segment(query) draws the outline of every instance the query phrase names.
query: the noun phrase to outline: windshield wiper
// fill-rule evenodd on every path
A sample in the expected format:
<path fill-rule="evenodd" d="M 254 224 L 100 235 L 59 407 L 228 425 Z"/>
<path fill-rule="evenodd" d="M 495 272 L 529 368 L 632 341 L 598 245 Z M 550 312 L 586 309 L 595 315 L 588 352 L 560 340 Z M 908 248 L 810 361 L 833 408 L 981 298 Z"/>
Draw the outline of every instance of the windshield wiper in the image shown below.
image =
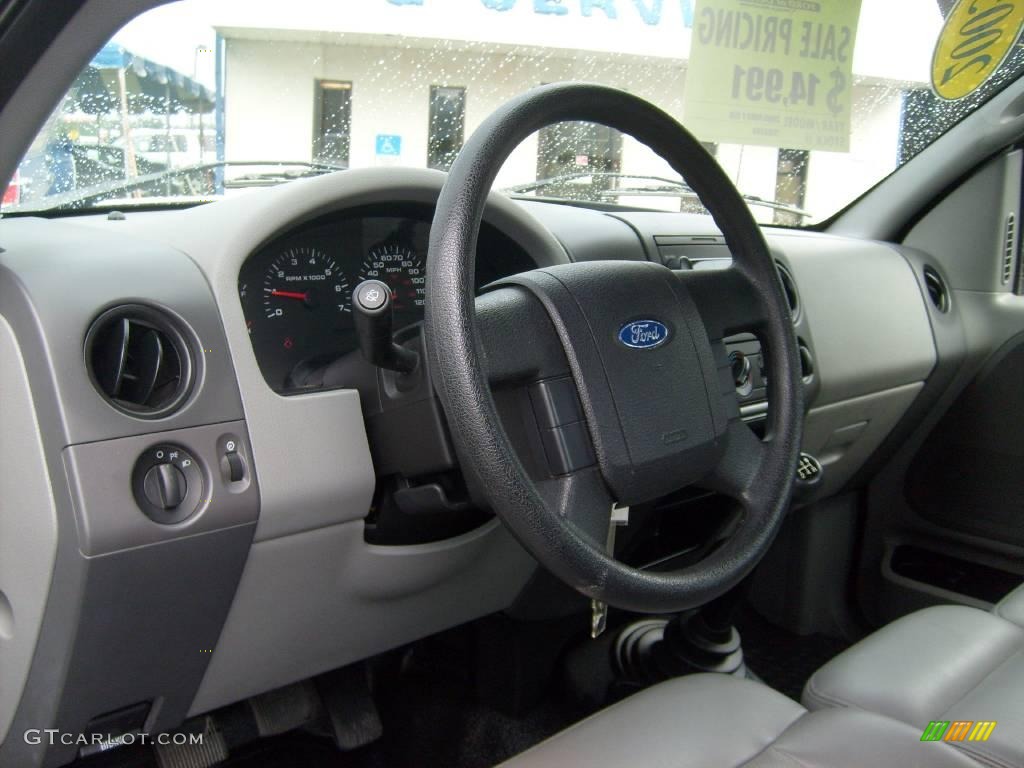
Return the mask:
<path fill-rule="evenodd" d="M 3 210 L 3 214 L 35 213 L 87 209 L 115 200 L 119 206 L 152 205 L 156 197 L 164 204 L 173 204 L 176 198 L 182 198 L 181 202 L 191 204 L 208 199 L 216 190 L 215 174 L 218 170 L 232 167 L 265 169 L 222 180 L 220 184 L 224 190 L 260 186 L 268 186 L 306 177 L 317 176 L 341 170 L 347 170 L 345 166 L 319 161 L 217 161 L 170 168 L 129 178 L 114 179 L 84 188 L 47 196 L 23 205 L 12 206 Z"/>
<path fill-rule="evenodd" d="M 246 174 L 223 180 L 224 189 L 236 189 L 260 186 L 270 186 L 301 178 L 316 176 L 343 170 L 347 170 L 347 166 L 318 161 L 284 162 L 264 161 L 253 163 L 232 161 L 219 164 L 223 166 L 251 166 L 276 167 L 276 171 L 268 170 Z"/>
<path fill-rule="evenodd" d="M 581 199 L 572 195 L 590 195 L 589 199 L 595 202 L 615 201 L 622 197 L 674 197 L 701 202 L 695 191 L 683 181 L 651 175 L 633 174 L 614 172 L 572 172 L 505 188 L 504 192 L 514 195 L 528 195 L 551 187 L 570 194 L 557 195 L 552 198 Z M 741 194 L 742 199 L 749 205 L 761 207 L 794 215 L 802 220 L 811 216 L 810 212 L 793 205 L 748 194 Z M 608 180 L 612 184 L 607 187 L 592 184 L 588 186 L 577 183 L 579 179 Z M 621 185 L 622 180 L 632 180 L 651 183 L 644 185 Z"/>

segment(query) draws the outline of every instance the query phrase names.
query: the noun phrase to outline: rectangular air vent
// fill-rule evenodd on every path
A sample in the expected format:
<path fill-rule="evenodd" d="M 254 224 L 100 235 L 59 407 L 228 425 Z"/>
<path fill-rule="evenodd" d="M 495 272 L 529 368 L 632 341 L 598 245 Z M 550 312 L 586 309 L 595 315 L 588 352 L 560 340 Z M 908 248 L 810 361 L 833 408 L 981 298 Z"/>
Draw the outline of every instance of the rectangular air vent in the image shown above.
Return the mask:
<path fill-rule="evenodd" d="M 1015 224 L 1015 214 L 1011 211 L 1007 216 L 1004 231 L 1004 243 L 1002 273 L 1002 284 L 1005 285 L 1009 284 L 1014 272 L 1017 250 L 1017 236 Z"/>

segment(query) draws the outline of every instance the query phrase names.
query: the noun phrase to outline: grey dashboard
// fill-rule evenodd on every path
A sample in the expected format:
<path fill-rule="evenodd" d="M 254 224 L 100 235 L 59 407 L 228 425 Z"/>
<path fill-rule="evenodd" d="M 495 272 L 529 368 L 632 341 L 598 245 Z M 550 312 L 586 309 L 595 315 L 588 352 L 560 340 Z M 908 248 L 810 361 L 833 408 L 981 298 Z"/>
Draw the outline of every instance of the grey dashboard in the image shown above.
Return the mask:
<path fill-rule="evenodd" d="M 535 563 L 494 518 L 442 539 L 392 547 L 366 540 L 378 480 L 357 388 L 292 386 L 297 365 L 354 351 L 345 305 L 352 286 L 371 271 L 397 266 L 398 287 L 407 291 L 407 321 L 417 321 L 421 297 L 415 281 L 423 267 L 430 210 L 444 179 L 441 173 L 394 169 L 351 171 L 234 196 L 212 205 L 123 216 L 0 219 L 0 375 L 24 438 L 0 434 L 0 498 L 19 498 L 0 517 L 0 609 L 6 601 L 16 619 L 9 637 L 0 631 L 0 763 L 60 764 L 74 748 L 49 749 L 3 738 L 41 719 L 80 732 L 95 717 L 144 703 L 139 726 L 160 731 L 189 716 L 364 658 L 510 605 L 534 576 Z M 803 443 L 827 468 L 821 496 L 843 488 L 896 425 L 937 363 L 930 311 L 913 263 L 894 245 L 783 230 L 768 231 L 768 243 L 788 278 L 810 397 Z M 489 201 L 478 256 L 478 283 L 531 267 L 587 259 L 661 260 L 676 268 L 721 268 L 729 253 L 710 219 L 685 213 L 608 213 L 494 195 Z M 146 307 L 160 316 L 116 317 L 112 333 L 135 333 L 137 348 L 124 341 L 134 362 L 144 361 L 154 332 L 164 333 L 163 361 L 175 355 L 192 364 L 167 372 L 158 366 L 146 397 L 186 381 L 179 395 L 180 408 L 134 411 L 105 391 L 92 348 L 85 341 L 98 317 L 123 307 Z M 200 491 L 187 518 L 169 524 L 142 513 L 139 497 L 192 470 Z M 754 424 L 765 414 L 771 373 L 759 369 L 757 340 L 729 339 L 730 350 L 752 358 L 750 388 L 740 393 L 745 415 Z M 329 308 L 331 333 L 317 337 L 305 313 Z M 177 451 L 175 467 L 160 469 L 154 486 L 152 466 Z M 25 477 L 52 494 L 17 492 Z M 271 324 L 299 314 L 296 333 Z"/>

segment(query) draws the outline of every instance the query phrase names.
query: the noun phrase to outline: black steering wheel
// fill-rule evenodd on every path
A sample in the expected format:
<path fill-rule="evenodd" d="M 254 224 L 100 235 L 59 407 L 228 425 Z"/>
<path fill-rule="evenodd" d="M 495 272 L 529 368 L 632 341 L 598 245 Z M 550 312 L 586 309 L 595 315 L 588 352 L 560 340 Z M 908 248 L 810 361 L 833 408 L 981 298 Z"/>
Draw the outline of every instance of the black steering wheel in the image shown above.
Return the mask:
<path fill-rule="evenodd" d="M 781 282 L 763 236 L 733 184 L 699 142 L 670 116 L 640 98 L 590 83 L 541 86 L 503 105 L 480 126 L 460 152 L 439 197 L 431 232 L 427 267 L 426 336 L 431 371 L 468 484 L 484 495 L 513 534 L 542 565 L 585 596 L 638 612 L 673 612 L 701 605 L 733 588 L 762 558 L 784 518 L 798 457 L 803 408 L 797 344 Z M 675 272 L 651 262 L 608 261 L 568 264 L 531 271 L 492 284 L 480 298 L 474 296 L 474 262 L 481 221 L 492 184 L 506 157 L 531 133 L 561 120 L 601 123 L 631 135 L 661 155 L 691 185 L 718 225 L 734 258 L 729 269 Z M 673 572 L 655 572 L 627 566 L 605 552 L 612 507 L 650 501 L 695 482 L 726 494 L 740 503 L 737 521 L 720 545 L 698 563 Z M 763 345 L 769 377 L 767 436 L 762 441 L 742 422 L 723 338 L 739 331 L 755 332 Z"/>

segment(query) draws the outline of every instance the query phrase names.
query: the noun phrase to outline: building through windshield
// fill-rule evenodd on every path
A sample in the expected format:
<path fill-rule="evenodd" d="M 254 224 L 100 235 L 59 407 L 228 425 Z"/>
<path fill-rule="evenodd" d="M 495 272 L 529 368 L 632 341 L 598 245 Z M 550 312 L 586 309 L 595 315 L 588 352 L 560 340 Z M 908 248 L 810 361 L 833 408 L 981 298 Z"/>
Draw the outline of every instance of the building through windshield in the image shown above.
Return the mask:
<path fill-rule="evenodd" d="M 395 164 L 447 169 L 463 140 L 498 105 L 535 85 L 562 80 L 589 80 L 620 87 L 642 96 L 687 123 L 684 99 L 693 34 L 731 35 L 741 43 L 747 34 L 743 19 L 696 15 L 693 1 L 593 0 L 374 0 L 360 4 L 358 13 L 314 14 L 303 4 L 261 4 L 235 13 L 229 5 L 215 22 L 219 55 L 223 57 L 224 153 L 227 160 L 274 159 L 285 161 L 319 159 L 352 168 Z M 845 205 L 847 187 L 865 188 L 895 168 L 901 155 L 905 101 L 910 93 L 927 90 L 930 35 L 904 41 L 901 55 L 894 56 L 883 26 L 861 24 L 854 53 L 850 114 L 837 118 L 849 121 L 849 152 L 737 144 L 698 134 L 745 193 L 823 214 Z M 587 172 L 673 177 L 663 162 L 631 139 L 601 126 L 554 126 L 528 139 L 507 162 L 497 182 L 499 188 L 552 177 L 593 183 Z M 677 196 L 617 197 L 615 201 L 679 209 Z M 759 208 L 758 219 L 793 224 L 784 213 Z M 936 30 L 942 21 L 938 8 L 931 2 Z M 876 3 L 866 2 L 862 14 L 877 13 Z"/>

